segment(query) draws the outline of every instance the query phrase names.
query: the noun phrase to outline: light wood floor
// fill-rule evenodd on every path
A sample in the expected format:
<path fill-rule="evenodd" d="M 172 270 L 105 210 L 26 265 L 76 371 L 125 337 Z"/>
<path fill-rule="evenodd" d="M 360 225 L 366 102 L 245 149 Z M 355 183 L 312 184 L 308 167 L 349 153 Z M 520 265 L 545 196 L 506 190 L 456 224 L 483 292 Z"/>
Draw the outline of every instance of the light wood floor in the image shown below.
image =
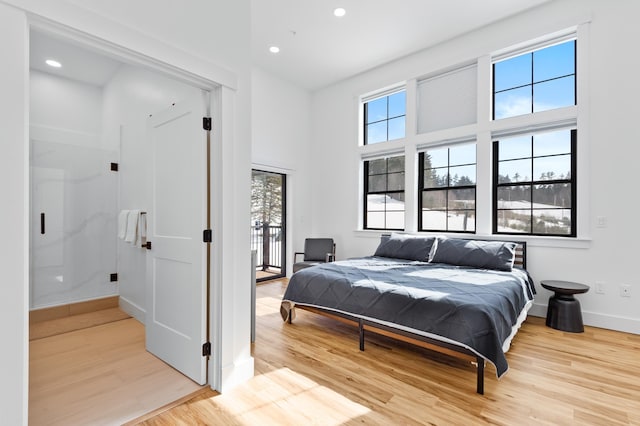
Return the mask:
<path fill-rule="evenodd" d="M 118 308 L 109 308 L 107 309 L 101 309 L 97 311 L 74 315 L 31 323 L 29 329 L 30 340 L 34 340 L 74 331 L 121 320 L 131 317 L 129 315 Z"/>
<path fill-rule="evenodd" d="M 529 318 L 518 333 L 507 356 L 511 370 L 498 382 L 493 367 L 487 367 L 484 397 L 475 393 L 475 370 L 459 361 L 437 356 L 425 350 L 369 334 L 365 352 L 358 351 L 358 337 L 355 329 L 321 316 L 299 310 L 293 325 L 283 323 L 278 312 L 285 281 L 258 286 L 257 338 L 254 348 L 256 375 L 249 382 L 221 395 L 208 391 L 179 406 L 146 420 L 144 425 L 298 425 L 307 424 L 330 425 L 356 424 L 393 425 L 399 424 L 476 425 L 489 424 L 522 425 L 640 425 L 640 336 L 587 327 L 585 333 L 573 334 L 547 328 L 542 318 Z"/>
<path fill-rule="evenodd" d="M 119 425 L 202 389 L 198 385 L 147 352 L 144 346 L 144 327 L 136 320 L 132 318 L 30 341 L 29 424 L 33 426 L 44 425 Z M 90 322 L 88 313 L 80 318 L 82 324 Z M 63 319 L 68 322 L 75 318 Z"/>

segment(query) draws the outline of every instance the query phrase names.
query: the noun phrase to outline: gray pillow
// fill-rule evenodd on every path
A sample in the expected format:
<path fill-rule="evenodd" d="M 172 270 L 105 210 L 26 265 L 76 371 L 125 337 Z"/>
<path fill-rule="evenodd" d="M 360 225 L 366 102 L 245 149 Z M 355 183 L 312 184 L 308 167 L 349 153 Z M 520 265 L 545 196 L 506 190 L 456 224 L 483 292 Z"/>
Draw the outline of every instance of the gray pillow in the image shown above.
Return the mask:
<path fill-rule="evenodd" d="M 443 263 L 462 266 L 468 266 L 483 269 L 489 269 L 507 271 L 511 271 L 514 264 L 516 243 L 510 242 L 470 240 L 450 238 L 438 238 L 435 253 L 431 261 L 434 263 Z"/>
<path fill-rule="evenodd" d="M 381 241 L 374 255 L 375 256 L 413 260 L 427 262 L 433 245 L 435 241 L 435 237 L 424 237 L 414 236 L 392 233 L 390 237 L 382 236 Z"/>

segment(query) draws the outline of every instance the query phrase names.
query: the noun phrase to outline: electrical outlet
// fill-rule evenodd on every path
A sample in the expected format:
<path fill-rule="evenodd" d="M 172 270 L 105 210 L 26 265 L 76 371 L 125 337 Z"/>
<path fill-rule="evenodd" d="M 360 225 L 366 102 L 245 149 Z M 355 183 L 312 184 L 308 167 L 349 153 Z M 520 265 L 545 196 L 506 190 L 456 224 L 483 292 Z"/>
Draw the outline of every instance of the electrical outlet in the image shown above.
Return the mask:
<path fill-rule="evenodd" d="M 606 228 L 607 226 L 607 218 L 604 216 L 597 216 L 596 219 L 596 227 L 599 228 Z"/>
<path fill-rule="evenodd" d="M 623 297 L 631 297 L 631 286 L 626 284 L 621 284 L 620 287 L 620 296 Z"/>
<path fill-rule="evenodd" d="M 596 281 L 595 284 L 595 293 L 600 294 L 605 294 L 605 283 L 601 281 Z"/>

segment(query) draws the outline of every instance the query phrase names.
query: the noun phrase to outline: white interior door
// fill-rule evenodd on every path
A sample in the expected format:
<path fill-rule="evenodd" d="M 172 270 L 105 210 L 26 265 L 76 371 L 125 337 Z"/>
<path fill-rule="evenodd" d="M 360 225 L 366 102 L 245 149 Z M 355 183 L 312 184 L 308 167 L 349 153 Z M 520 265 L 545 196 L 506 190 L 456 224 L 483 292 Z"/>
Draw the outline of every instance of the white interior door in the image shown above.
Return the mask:
<path fill-rule="evenodd" d="M 201 239 L 206 222 L 206 181 L 206 133 L 201 125 L 205 107 L 200 99 L 195 98 L 194 102 L 176 105 L 149 118 L 148 129 L 151 141 L 150 160 L 152 164 L 152 210 L 147 212 L 148 236 L 151 246 L 147 253 L 147 291 L 146 298 L 147 310 L 145 320 L 147 350 L 166 362 L 199 384 L 206 384 L 206 358 L 202 354 L 202 346 L 206 340 L 206 265 L 205 260 L 206 246 Z"/>

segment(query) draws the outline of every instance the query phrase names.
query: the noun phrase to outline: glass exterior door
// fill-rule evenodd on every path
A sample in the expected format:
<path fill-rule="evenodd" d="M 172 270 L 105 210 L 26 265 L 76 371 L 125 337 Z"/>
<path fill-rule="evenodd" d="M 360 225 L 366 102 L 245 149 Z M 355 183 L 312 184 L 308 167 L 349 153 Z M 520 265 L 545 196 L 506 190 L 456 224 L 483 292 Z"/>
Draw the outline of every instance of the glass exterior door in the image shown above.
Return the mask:
<path fill-rule="evenodd" d="M 286 272 L 285 246 L 286 236 L 285 204 L 286 196 L 286 175 L 282 174 L 257 170 L 252 170 L 251 221 L 250 227 L 251 243 L 251 249 L 256 252 L 256 274 L 257 282 L 285 276 Z"/>

